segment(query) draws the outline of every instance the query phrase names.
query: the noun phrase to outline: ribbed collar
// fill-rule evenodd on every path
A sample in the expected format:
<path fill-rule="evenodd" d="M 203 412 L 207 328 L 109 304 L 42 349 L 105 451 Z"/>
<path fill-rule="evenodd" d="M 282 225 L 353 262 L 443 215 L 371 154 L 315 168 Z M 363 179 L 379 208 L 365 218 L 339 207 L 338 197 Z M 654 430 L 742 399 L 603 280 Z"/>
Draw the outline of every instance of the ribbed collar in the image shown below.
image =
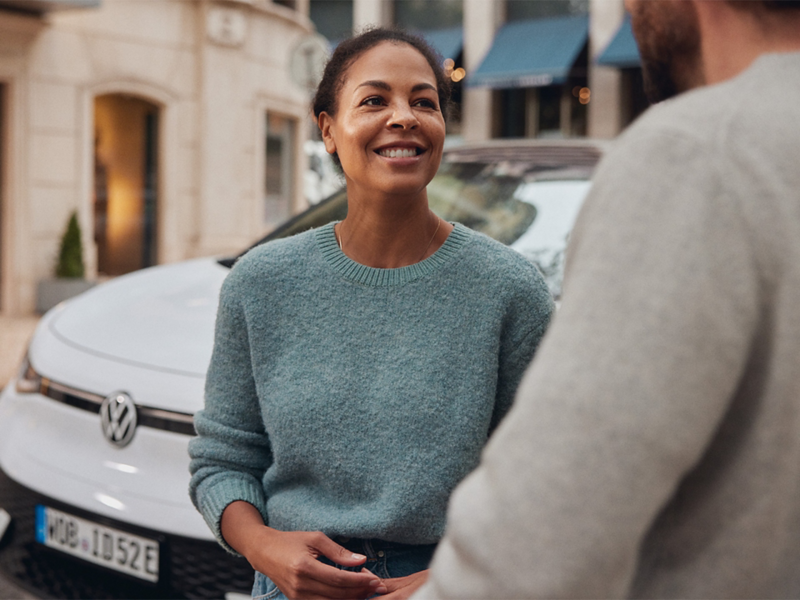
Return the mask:
<path fill-rule="evenodd" d="M 425 276 L 437 269 L 451 260 L 472 235 L 472 231 L 463 225 L 456 223 L 452 231 L 444 243 L 433 255 L 418 263 L 403 267 L 390 269 L 383 269 L 366 266 L 354 261 L 341 251 L 335 236 L 334 227 L 335 223 L 331 223 L 316 229 L 316 240 L 324 258 L 339 275 L 348 280 L 372 287 L 382 287 L 402 285 Z"/>

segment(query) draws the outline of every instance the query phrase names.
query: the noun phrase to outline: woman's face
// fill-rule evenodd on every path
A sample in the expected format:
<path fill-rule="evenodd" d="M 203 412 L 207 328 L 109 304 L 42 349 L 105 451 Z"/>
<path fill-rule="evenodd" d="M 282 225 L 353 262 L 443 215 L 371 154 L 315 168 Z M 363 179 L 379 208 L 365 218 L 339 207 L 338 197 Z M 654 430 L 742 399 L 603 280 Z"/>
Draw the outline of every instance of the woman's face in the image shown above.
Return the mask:
<path fill-rule="evenodd" d="M 337 99 L 337 111 L 335 117 L 322 112 L 318 120 L 328 153 L 338 152 L 348 185 L 348 195 L 352 198 L 354 194 L 414 195 L 424 191 L 439 167 L 445 135 L 445 124 L 438 98 L 435 75 L 424 57 L 410 45 L 386 41 L 379 44 L 361 54 L 344 73 L 344 82 Z"/>

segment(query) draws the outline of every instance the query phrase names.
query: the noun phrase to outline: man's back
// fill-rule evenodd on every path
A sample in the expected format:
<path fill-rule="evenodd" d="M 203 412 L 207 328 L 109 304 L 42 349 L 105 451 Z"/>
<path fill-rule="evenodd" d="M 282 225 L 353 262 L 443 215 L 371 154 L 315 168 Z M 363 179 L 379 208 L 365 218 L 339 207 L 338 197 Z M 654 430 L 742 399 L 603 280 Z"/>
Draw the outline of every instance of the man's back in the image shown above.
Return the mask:
<path fill-rule="evenodd" d="M 458 526 L 450 529 L 437 553 L 427 594 L 444 597 L 618 596 L 653 597 L 797 597 L 800 591 L 800 264 L 800 53 L 764 56 L 735 80 L 691 93 L 651 110 L 621 138 L 600 169 L 571 241 L 562 306 L 520 388 L 518 403 L 490 442 L 480 470 L 470 476 L 453 497 L 450 517 Z"/>
<path fill-rule="evenodd" d="M 630 136 L 676 135 L 674 151 L 688 146 L 697 154 L 675 157 L 691 178 L 698 162 L 708 173 L 697 176 L 706 187 L 695 200 L 709 206 L 707 217 L 725 226 L 698 230 L 694 238 L 702 254 L 712 252 L 718 262 L 703 297 L 684 298 L 679 290 L 671 300 L 681 305 L 679 310 L 708 314 L 698 321 L 696 347 L 708 352 L 680 377 L 699 382 L 692 386 L 694 409 L 704 414 L 687 427 L 696 444 L 711 434 L 705 447 L 699 447 L 699 461 L 690 468 L 646 536 L 640 554 L 631 596 L 783 597 L 800 595 L 800 370 L 800 141 L 800 87 L 800 54 L 765 55 L 737 79 L 709 88 L 700 89 L 659 108 Z M 661 360 L 681 360 L 676 355 L 689 349 L 672 346 Z M 673 402 L 672 386 L 660 389 L 660 402 Z M 719 404 L 712 399 L 728 387 L 727 404 Z M 684 226 L 691 229 L 699 224 L 690 221 L 697 213 L 690 209 Z M 650 369 L 660 371 L 656 356 L 651 356 Z M 686 421 L 675 421 L 675 427 L 687 428 Z M 655 189 L 653 200 L 657 202 L 662 193 Z"/>

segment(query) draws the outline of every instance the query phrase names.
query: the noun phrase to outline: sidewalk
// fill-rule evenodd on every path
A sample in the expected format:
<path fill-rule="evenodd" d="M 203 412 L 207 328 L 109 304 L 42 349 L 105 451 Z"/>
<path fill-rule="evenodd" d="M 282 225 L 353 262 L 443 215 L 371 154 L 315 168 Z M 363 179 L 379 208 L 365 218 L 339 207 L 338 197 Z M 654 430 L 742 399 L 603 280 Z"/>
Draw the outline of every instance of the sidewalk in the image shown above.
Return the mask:
<path fill-rule="evenodd" d="M 17 317 L 10 317 L 0 316 L 0 389 L 4 386 L 14 375 L 24 355 L 28 343 L 39 320 L 39 316 Z"/>

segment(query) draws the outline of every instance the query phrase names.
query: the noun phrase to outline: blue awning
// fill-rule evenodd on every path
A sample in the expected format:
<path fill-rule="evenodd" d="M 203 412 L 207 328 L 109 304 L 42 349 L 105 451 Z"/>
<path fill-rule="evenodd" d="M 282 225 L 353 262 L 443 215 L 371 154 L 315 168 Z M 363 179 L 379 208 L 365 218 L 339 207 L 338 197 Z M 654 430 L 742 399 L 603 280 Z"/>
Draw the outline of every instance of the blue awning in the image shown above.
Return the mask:
<path fill-rule="evenodd" d="M 589 23 L 587 15 L 581 15 L 512 22 L 505 24 L 498 32 L 488 53 L 476 71 L 468 76 L 468 85 L 488 87 L 498 89 L 520 87 L 538 87 L 565 82 L 575 61 L 587 42 Z"/>
<path fill-rule="evenodd" d="M 630 16 L 626 15 L 624 20 L 614 37 L 606 48 L 600 55 L 596 62 L 600 65 L 622 68 L 636 67 L 640 66 L 640 56 L 637 43 L 633 34 L 631 25 Z"/>
<path fill-rule="evenodd" d="M 463 44 L 463 28 L 459 26 L 451 28 L 434 30 L 421 31 L 420 35 L 446 59 L 456 60 L 461 52 Z"/>

